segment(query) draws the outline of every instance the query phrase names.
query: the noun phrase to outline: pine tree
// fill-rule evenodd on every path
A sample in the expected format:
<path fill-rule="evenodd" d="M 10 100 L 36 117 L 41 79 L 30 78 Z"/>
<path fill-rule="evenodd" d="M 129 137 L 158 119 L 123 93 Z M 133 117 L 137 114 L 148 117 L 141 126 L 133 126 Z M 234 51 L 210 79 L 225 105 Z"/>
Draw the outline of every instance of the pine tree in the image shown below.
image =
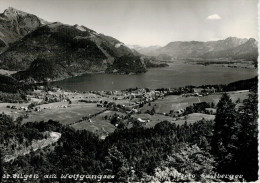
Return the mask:
<path fill-rule="evenodd" d="M 125 157 L 124 157 L 123 153 L 118 150 L 116 146 L 114 146 L 108 150 L 108 156 L 105 157 L 106 163 L 106 171 L 111 174 L 116 176 L 115 179 L 119 181 L 125 181 L 129 178 L 130 174 L 130 168 Z"/>
<path fill-rule="evenodd" d="M 236 154 L 237 166 L 238 172 L 239 174 L 243 174 L 246 180 L 249 181 L 254 181 L 258 179 L 258 140 L 257 138 L 258 134 L 258 127 L 257 123 L 258 115 L 258 111 L 257 106 L 258 108 L 257 94 L 250 94 L 248 99 L 247 99 L 243 102 L 244 106 L 244 107 L 240 110 L 239 121 L 241 125 L 241 129 L 238 142 L 239 142 L 239 148 Z"/>
<path fill-rule="evenodd" d="M 233 169 L 231 168 L 233 163 L 234 158 L 234 153 L 236 152 L 237 148 L 237 143 L 239 128 L 240 128 L 238 122 L 237 124 L 236 117 L 237 113 L 235 109 L 235 105 L 232 101 L 228 94 L 224 93 L 221 98 L 218 104 L 217 105 L 217 110 L 215 119 L 215 123 L 213 136 L 212 141 L 212 151 L 213 153 L 216 157 L 219 164 L 218 168 L 220 172 L 225 173 L 232 173 Z"/>
<path fill-rule="evenodd" d="M 3 171 L 3 161 L 2 152 L 0 149 L 0 183 L 2 181 Z"/>

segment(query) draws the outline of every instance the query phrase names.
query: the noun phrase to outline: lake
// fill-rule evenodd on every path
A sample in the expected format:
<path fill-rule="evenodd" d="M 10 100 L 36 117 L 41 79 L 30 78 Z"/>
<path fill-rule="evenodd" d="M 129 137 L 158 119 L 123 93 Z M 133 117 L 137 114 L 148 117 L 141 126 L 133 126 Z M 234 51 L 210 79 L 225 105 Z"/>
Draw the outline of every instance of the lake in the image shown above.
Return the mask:
<path fill-rule="evenodd" d="M 148 69 L 148 72 L 140 74 L 134 75 L 119 75 L 102 73 L 84 74 L 84 75 L 67 79 L 61 81 L 53 82 L 52 85 L 61 87 L 68 90 L 72 91 L 76 90 L 82 92 L 82 91 L 97 90 L 120 90 L 137 87 L 142 88 L 149 88 L 153 89 L 160 88 L 171 88 L 184 86 L 188 85 L 192 85 L 196 86 L 210 84 L 227 84 L 235 81 L 252 78 L 252 77 L 257 76 L 257 69 L 232 68 L 217 66 L 206 66 L 181 63 L 174 63 L 169 65 L 169 67 Z"/>

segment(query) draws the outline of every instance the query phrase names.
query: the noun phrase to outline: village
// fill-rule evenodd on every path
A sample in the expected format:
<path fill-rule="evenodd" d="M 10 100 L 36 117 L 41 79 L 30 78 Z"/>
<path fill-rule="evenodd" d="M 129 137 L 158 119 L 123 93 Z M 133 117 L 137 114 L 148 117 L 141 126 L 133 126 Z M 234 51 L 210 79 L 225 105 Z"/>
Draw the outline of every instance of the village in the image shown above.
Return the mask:
<path fill-rule="evenodd" d="M 28 102 L 24 103 L 0 103 L 0 110 L 4 113 L 11 116 L 15 119 L 22 118 L 22 123 L 38 121 L 46 121 L 51 120 L 58 121 L 62 124 L 80 130 L 86 129 L 97 134 L 103 139 L 117 128 L 130 128 L 134 126 L 152 127 L 162 121 L 167 121 L 181 125 L 185 123 L 193 123 L 200 120 L 214 120 L 216 109 L 216 105 L 222 94 L 213 87 L 202 88 L 194 87 L 190 87 L 159 89 L 136 88 L 119 91 L 96 91 L 76 92 L 66 91 L 57 87 L 38 86 L 36 89 L 26 96 Z M 243 100 L 248 96 L 249 90 L 239 91 L 229 93 L 233 101 L 236 102 L 238 107 Z"/>

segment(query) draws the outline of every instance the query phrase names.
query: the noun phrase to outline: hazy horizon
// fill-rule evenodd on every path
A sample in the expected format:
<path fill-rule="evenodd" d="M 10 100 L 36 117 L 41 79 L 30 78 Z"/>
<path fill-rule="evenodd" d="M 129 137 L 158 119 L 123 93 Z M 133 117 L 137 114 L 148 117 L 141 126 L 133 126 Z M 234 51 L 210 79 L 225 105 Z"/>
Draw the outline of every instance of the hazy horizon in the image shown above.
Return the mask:
<path fill-rule="evenodd" d="M 97 1 L 93 0 L 77 0 L 73 1 L 67 0 L 11 0 L 0 0 L 0 13 L 10 7 L 33 14 L 47 21 L 53 22 L 58 21 L 63 23 L 72 25 L 76 24 L 83 25 L 100 33 L 111 36 L 128 45 L 152 46 L 155 45 L 164 46 L 170 42 L 177 41 L 207 41 L 222 40 L 228 37 L 251 38 L 258 40 L 257 20 L 257 0 L 220 0 L 216 1 L 206 0 L 198 0 L 194 1 L 186 0 L 164 0 L 160 1 L 152 0 L 101 0 Z"/>

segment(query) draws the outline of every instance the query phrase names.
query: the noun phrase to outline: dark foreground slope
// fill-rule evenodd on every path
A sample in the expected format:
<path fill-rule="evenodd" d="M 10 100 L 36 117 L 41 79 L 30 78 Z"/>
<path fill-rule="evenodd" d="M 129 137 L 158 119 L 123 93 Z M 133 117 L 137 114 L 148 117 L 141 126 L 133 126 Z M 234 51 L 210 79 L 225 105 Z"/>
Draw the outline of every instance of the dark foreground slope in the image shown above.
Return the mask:
<path fill-rule="evenodd" d="M 212 121 L 203 120 L 190 124 L 177 125 L 174 123 L 166 121 L 161 122 L 150 128 L 145 128 L 141 126 L 135 125 L 131 128 L 118 127 L 116 131 L 109 135 L 105 140 L 101 140 L 94 134 L 85 130 L 76 130 L 72 128 L 64 126 L 51 120 L 47 122 L 30 122 L 22 125 L 18 118 L 15 122 L 12 118 L 0 113 L 0 124 L 2 128 L 0 132 L 0 136 L 4 145 L 4 151 L 0 155 L 3 160 L 6 154 L 12 153 L 12 147 L 24 148 L 30 146 L 33 140 L 41 140 L 49 132 L 57 132 L 61 134 L 61 138 L 56 143 L 41 149 L 32 152 L 24 156 L 20 156 L 9 162 L 0 162 L 2 168 L 0 173 L 12 175 L 9 177 L 3 176 L 3 182 L 17 182 L 17 179 L 11 177 L 14 174 L 21 171 L 26 172 L 33 172 L 39 176 L 37 179 L 29 178 L 30 182 L 47 182 L 43 175 L 53 175 L 51 182 L 55 181 L 60 182 L 78 182 L 82 181 L 93 182 L 163 182 L 167 181 L 174 182 L 227 182 L 256 181 L 258 177 L 257 154 L 257 95 L 252 93 L 243 103 L 243 108 L 236 110 L 235 105 L 227 94 L 223 95 L 217 107 L 216 119 Z M 101 175 L 101 177 L 93 176 L 86 177 L 86 175 Z M 75 175 L 70 178 L 65 176 L 66 174 Z M 226 128 L 218 128 L 219 124 Z M 212 143 L 217 140 L 217 146 Z M 77 178 L 77 174 L 83 175 Z"/>

